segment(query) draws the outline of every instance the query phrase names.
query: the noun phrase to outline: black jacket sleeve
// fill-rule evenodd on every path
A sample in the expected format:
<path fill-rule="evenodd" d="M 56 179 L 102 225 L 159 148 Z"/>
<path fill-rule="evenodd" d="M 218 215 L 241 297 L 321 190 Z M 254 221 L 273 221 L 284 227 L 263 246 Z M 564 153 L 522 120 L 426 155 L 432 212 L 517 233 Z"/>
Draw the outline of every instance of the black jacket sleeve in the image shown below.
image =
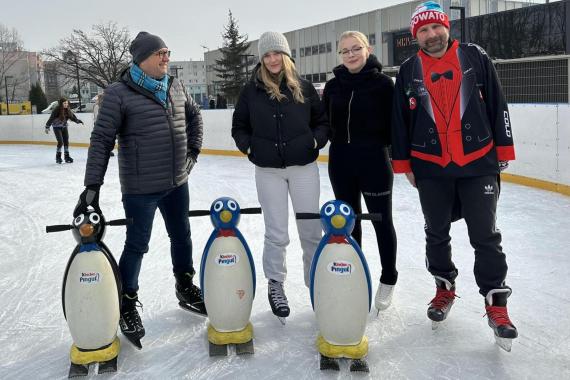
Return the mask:
<path fill-rule="evenodd" d="M 328 141 L 329 129 L 329 125 L 323 102 L 321 100 L 315 88 L 310 84 L 308 84 L 308 101 L 310 101 L 311 109 L 311 116 L 310 125 L 314 137 L 317 142 L 317 146 L 316 149 L 320 149 L 324 147 Z"/>
<path fill-rule="evenodd" d="M 187 101 L 185 105 L 186 121 L 187 129 L 188 153 L 195 161 L 199 155 L 203 142 L 203 122 L 200 110 L 198 106 L 192 98 L 187 96 Z"/>
<path fill-rule="evenodd" d="M 84 182 L 84 186 L 97 185 L 102 185 L 105 174 L 107 169 L 110 153 L 114 146 L 117 132 L 122 122 L 122 103 L 121 99 L 112 87 L 108 87 L 105 92 L 98 116 L 91 135 Z"/>
<path fill-rule="evenodd" d="M 57 117 L 58 117 L 60 110 L 59 106 L 56 106 L 52 112 L 49 118 L 46 123 L 45 127 L 50 127 L 55 119 Z"/>
<path fill-rule="evenodd" d="M 247 154 L 248 149 L 250 148 L 250 143 L 252 132 L 249 111 L 249 101 L 248 97 L 251 92 L 256 90 L 251 87 L 255 85 L 249 82 L 243 88 L 238 98 L 238 100 L 234 110 L 232 122 L 232 128 L 231 133 L 237 147 L 242 153 Z"/>

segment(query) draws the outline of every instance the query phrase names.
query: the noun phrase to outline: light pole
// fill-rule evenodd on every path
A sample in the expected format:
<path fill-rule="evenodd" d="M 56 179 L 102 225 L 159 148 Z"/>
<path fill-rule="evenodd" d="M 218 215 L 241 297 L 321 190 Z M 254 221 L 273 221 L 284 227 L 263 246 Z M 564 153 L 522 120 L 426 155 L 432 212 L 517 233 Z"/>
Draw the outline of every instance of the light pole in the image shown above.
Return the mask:
<path fill-rule="evenodd" d="M 7 115 L 10 115 L 9 108 L 9 99 L 8 90 L 8 86 L 7 82 L 8 78 L 12 79 L 14 77 L 10 76 L 5 76 L 4 78 L 5 84 L 6 102 L 7 111 Z"/>
<path fill-rule="evenodd" d="M 459 42 L 465 42 L 466 38 L 466 31 L 465 12 L 465 7 L 461 6 L 450 6 L 450 9 L 457 10 L 461 11 L 460 12 L 460 16 L 461 34 L 461 41 Z"/>
<path fill-rule="evenodd" d="M 81 95 L 80 78 L 79 73 L 79 66 L 77 56 L 75 53 L 70 50 L 69 49 L 66 53 L 66 61 L 70 61 L 70 57 L 73 61 L 75 65 L 76 72 L 78 99 L 78 112 L 81 112 L 82 108 Z"/>

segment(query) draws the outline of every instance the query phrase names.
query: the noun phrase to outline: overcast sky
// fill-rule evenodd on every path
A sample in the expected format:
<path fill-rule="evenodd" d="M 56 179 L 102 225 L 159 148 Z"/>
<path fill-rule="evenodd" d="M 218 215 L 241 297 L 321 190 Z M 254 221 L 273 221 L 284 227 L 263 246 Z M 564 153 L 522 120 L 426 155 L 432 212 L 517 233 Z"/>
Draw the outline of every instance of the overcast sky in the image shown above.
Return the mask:
<path fill-rule="evenodd" d="M 122 27 L 127 27 L 132 37 L 142 29 L 161 36 L 172 51 L 174 60 L 196 60 L 203 59 L 203 45 L 212 50 L 222 46 L 221 33 L 228 20 L 229 8 L 237 20 L 240 32 L 248 35 L 250 40 L 256 40 L 264 32 L 270 30 L 286 32 L 393 5 L 406 2 L 405 0 L 332 0 L 324 1 L 302 0 L 259 1 L 249 0 L 204 0 L 196 1 L 170 0 L 162 1 L 140 0 L 136 1 L 128 0 L 26 0 L 0 0 L 0 22 L 9 28 L 15 27 L 23 40 L 25 50 L 38 51 L 56 46 L 61 38 L 69 36 L 74 28 L 89 31 L 92 25 L 114 20 Z"/>

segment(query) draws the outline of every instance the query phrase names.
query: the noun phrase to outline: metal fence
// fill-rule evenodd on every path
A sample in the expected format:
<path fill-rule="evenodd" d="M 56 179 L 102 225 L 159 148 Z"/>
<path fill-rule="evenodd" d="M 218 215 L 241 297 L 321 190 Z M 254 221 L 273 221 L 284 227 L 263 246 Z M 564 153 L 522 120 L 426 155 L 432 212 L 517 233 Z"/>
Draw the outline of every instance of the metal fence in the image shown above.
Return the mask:
<path fill-rule="evenodd" d="M 569 103 L 569 64 L 570 56 L 557 56 L 555 57 L 529 58 L 496 61 L 495 66 L 506 98 L 509 103 Z"/>

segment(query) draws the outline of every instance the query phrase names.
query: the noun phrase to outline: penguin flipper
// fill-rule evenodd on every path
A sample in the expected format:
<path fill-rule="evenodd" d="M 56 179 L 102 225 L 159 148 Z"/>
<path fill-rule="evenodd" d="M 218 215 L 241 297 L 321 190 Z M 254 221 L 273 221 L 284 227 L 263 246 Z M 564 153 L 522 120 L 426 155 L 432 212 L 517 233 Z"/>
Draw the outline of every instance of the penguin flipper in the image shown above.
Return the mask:
<path fill-rule="evenodd" d="M 87 364 L 79 364 L 71 363 L 68 375 L 68 378 L 72 378 L 79 377 L 87 376 L 89 371 L 89 365 Z"/>

